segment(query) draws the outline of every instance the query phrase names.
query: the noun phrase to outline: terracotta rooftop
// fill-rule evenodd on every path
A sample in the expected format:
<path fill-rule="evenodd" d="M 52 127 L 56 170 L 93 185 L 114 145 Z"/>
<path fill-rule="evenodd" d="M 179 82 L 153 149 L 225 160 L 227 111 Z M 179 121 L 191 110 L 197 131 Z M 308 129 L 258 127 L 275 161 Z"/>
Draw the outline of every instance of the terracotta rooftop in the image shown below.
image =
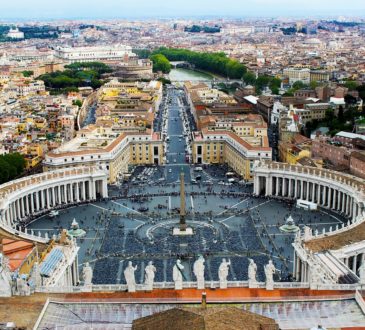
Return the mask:
<path fill-rule="evenodd" d="M 58 294 L 45 294 L 37 293 L 31 296 L 23 296 L 7 298 L 0 298 L 0 323 L 12 321 L 19 327 L 24 327 L 32 329 L 47 299 L 58 301 L 71 302 L 115 302 L 122 301 L 129 302 L 133 301 L 139 303 L 147 302 L 174 303 L 184 303 L 191 302 L 200 303 L 201 299 L 201 290 L 191 289 L 185 289 L 180 291 L 176 291 L 171 289 L 157 289 L 150 292 L 140 291 L 135 293 L 121 292 L 102 292 L 80 293 Z M 252 301 L 258 299 L 262 301 L 283 300 L 287 299 L 294 300 L 299 297 L 302 299 L 312 299 L 316 300 L 322 297 L 341 296 L 349 295 L 349 291 L 344 291 L 328 290 L 320 291 L 305 289 L 285 289 L 269 291 L 262 289 L 236 288 L 229 288 L 224 290 L 216 289 L 206 289 L 208 302 L 235 302 Z M 11 316 L 8 310 L 12 311 Z"/>
<path fill-rule="evenodd" d="M 305 243 L 306 248 L 314 252 L 319 252 L 327 250 L 336 250 L 348 245 L 359 242 L 365 240 L 365 222 L 353 228 L 341 233 L 321 238 L 311 240 Z"/>
<path fill-rule="evenodd" d="M 175 308 L 135 320 L 132 326 L 132 330 L 166 329 L 183 330 L 231 330 L 275 330 L 280 328 L 273 319 L 249 312 L 241 310 L 235 307 L 225 307 L 227 308 L 214 307 L 205 309 L 201 308 L 188 307 L 186 308 Z"/>
<path fill-rule="evenodd" d="M 5 238 L 3 239 L 2 240 L 2 249 L 4 254 L 9 260 L 9 267 L 11 271 L 15 271 L 16 270 L 20 267 L 23 262 L 32 251 L 33 249 L 33 244 L 25 241 L 8 239 L 9 238 Z"/>

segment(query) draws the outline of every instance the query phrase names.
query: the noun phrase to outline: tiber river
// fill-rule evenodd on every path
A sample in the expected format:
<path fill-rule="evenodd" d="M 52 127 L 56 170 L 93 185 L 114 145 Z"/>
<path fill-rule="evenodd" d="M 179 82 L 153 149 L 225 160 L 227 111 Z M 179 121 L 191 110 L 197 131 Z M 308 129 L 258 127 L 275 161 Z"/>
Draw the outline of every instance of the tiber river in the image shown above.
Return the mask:
<path fill-rule="evenodd" d="M 170 80 L 174 82 L 175 81 L 210 81 L 214 78 L 210 75 L 205 73 L 187 69 L 179 68 L 175 68 L 177 69 L 172 69 L 169 75 Z"/>

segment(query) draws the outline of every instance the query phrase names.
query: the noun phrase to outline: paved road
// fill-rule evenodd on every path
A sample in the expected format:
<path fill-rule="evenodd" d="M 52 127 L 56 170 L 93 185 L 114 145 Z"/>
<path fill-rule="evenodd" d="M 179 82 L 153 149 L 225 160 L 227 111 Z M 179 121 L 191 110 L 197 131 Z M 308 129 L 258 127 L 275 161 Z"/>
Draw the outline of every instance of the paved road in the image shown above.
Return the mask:
<path fill-rule="evenodd" d="M 185 181 L 186 183 L 190 182 L 191 177 L 190 172 L 190 165 L 186 161 L 186 149 L 187 145 L 184 137 L 183 136 L 184 131 L 182 119 L 180 115 L 180 111 L 184 111 L 184 107 L 180 105 L 178 96 L 180 92 L 177 90 L 168 90 L 168 98 L 171 97 L 172 101 L 170 106 L 168 108 L 168 130 L 167 130 L 169 141 L 167 144 L 167 149 L 166 158 L 168 162 L 166 166 L 166 178 L 168 183 L 170 183 L 178 181 L 181 171 L 183 171 L 185 175 Z"/>

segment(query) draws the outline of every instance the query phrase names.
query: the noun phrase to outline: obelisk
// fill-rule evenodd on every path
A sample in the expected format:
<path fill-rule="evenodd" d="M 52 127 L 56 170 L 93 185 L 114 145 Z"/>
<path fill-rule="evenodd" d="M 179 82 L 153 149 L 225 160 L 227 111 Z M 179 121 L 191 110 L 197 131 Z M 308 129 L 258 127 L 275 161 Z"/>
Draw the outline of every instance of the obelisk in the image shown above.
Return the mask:
<path fill-rule="evenodd" d="M 193 229 L 192 228 L 187 226 L 186 221 L 186 217 L 185 196 L 185 190 L 184 173 L 185 172 L 181 171 L 180 178 L 180 214 L 179 225 L 173 228 L 173 235 L 180 236 L 184 236 L 193 235 L 194 233 Z"/>
<path fill-rule="evenodd" d="M 184 176 L 184 172 L 182 171 L 180 175 L 180 231 L 186 231 L 186 227 L 187 227 L 185 219 L 186 214 L 185 205 L 185 187 Z"/>

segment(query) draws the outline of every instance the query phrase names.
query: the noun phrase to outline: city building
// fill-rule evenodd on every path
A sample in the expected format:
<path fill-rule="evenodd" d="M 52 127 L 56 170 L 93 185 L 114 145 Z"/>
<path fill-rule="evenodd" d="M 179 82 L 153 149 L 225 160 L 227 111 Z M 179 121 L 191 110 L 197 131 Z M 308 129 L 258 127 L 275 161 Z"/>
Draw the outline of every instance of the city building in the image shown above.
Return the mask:
<path fill-rule="evenodd" d="M 17 28 L 11 28 L 7 34 L 7 37 L 13 39 L 24 39 L 24 33 L 22 32 Z"/>
<path fill-rule="evenodd" d="M 306 68 L 285 68 L 283 71 L 283 76 L 289 79 L 289 83 L 292 84 L 299 81 L 305 84 L 309 84 L 311 80 L 310 79 L 310 69 Z"/>
<path fill-rule="evenodd" d="M 131 132 L 121 134 L 109 128 L 89 126 L 77 132 L 77 135 L 75 138 L 58 148 L 47 154 L 43 163 L 44 171 L 53 171 L 57 169 L 63 169 L 72 168 L 80 166 L 95 166 L 103 171 L 108 175 L 108 182 L 115 183 L 118 178 L 128 175 L 131 165 L 145 165 L 162 164 L 165 162 L 164 155 L 164 148 L 163 143 L 158 134 L 147 131 L 145 133 Z"/>
<path fill-rule="evenodd" d="M 114 45 L 110 46 L 101 46 L 79 47 L 55 47 L 55 57 L 66 61 L 70 63 L 81 62 L 86 62 L 99 61 L 103 62 L 114 61 L 123 61 L 126 55 L 131 57 L 135 56 L 130 46 L 120 45 Z"/>
<path fill-rule="evenodd" d="M 199 133 L 194 134 L 192 149 L 192 155 L 193 163 L 200 164 L 219 164 L 226 163 L 238 174 L 246 181 L 252 181 L 253 177 L 253 170 L 255 162 L 261 159 L 271 159 L 272 155 L 272 150 L 269 146 L 268 139 L 266 135 L 266 128 L 259 129 L 254 132 L 255 136 L 248 138 L 244 136 L 240 137 L 229 129 L 227 130 L 217 128 L 213 130 L 204 129 Z"/>

